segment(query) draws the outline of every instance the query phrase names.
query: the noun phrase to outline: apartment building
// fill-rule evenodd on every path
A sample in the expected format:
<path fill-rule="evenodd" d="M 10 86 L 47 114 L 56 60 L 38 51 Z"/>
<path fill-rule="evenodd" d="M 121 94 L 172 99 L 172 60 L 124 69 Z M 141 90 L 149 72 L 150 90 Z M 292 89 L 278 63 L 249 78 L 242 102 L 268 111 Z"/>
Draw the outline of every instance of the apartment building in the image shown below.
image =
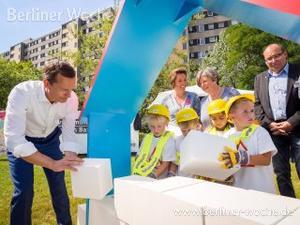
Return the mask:
<path fill-rule="evenodd" d="M 55 61 L 60 60 L 61 54 L 56 53 L 77 51 L 80 45 L 77 31 L 82 30 L 84 35 L 95 31 L 93 27 L 96 21 L 100 18 L 111 17 L 114 13 L 114 9 L 111 7 L 100 12 L 97 12 L 86 18 L 77 18 L 62 24 L 60 28 L 42 36 L 34 39 L 30 38 L 10 47 L 9 51 L 7 51 L 1 54 L 5 59 L 9 60 L 13 60 L 18 62 L 22 60 L 30 60 L 36 68 L 42 68 L 46 65 Z M 101 32 L 98 34 L 101 35 Z"/>
<path fill-rule="evenodd" d="M 86 34 L 95 32 L 94 26 L 96 21 L 100 18 L 113 16 L 115 10 L 111 7 L 100 12 L 93 13 L 87 18 L 77 18 L 62 24 L 60 28 L 38 38 L 33 39 L 31 38 L 23 41 L 11 47 L 8 51 L 1 54 L 1 55 L 8 60 L 13 60 L 17 61 L 24 60 L 29 60 L 38 68 L 42 68 L 46 65 L 56 60 L 61 60 L 56 53 L 77 51 L 80 46 L 76 31 L 80 29 Z M 230 19 L 206 10 L 197 14 L 196 18 L 192 19 L 184 33 L 182 38 L 183 42 L 179 42 L 183 49 L 187 51 L 187 60 L 197 60 L 199 61 L 208 55 L 209 51 L 213 48 L 214 44 L 219 40 L 220 33 L 233 23 Z M 102 35 L 100 31 L 99 35 Z"/>
<path fill-rule="evenodd" d="M 207 56 L 209 52 L 213 47 L 215 43 L 219 40 L 220 33 L 224 31 L 227 27 L 236 22 L 230 20 L 230 19 L 212 12 L 206 10 L 198 14 L 196 19 L 192 19 L 184 33 L 187 36 L 186 41 L 183 45 L 183 49 L 186 49 L 188 52 L 188 60 L 196 60 L 200 61 Z"/>

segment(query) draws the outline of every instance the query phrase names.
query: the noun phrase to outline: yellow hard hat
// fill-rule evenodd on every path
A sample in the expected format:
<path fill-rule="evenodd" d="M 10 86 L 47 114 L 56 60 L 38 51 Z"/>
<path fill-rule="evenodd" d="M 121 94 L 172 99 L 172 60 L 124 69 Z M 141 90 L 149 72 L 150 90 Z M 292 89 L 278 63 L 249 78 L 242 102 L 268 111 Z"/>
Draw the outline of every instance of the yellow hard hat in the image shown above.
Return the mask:
<path fill-rule="evenodd" d="M 184 109 L 183 109 L 178 112 L 177 111 L 176 118 L 176 122 L 178 123 L 188 121 L 195 119 L 199 119 L 199 117 L 195 110 L 191 108 L 186 108 Z"/>
<path fill-rule="evenodd" d="M 170 113 L 167 107 L 161 104 L 155 104 L 151 106 L 150 107 L 147 112 L 149 114 L 158 115 L 163 116 L 169 119 L 170 121 Z"/>
<path fill-rule="evenodd" d="M 230 98 L 227 102 L 225 106 L 225 113 L 227 117 L 228 117 L 231 106 L 232 108 L 233 103 L 240 99 L 245 98 L 243 99 L 247 99 L 253 102 L 255 101 L 255 96 L 252 94 L 239 94 L 241 95 L 234 96 Z"/>
<path fill-rule="evenodd" d="M 211 101 L 208 106 L 208 114 L 210 115 L 222 112 L 226 111 L 225 110 L 226 101 L 222 99 L 218 99 Z"/>

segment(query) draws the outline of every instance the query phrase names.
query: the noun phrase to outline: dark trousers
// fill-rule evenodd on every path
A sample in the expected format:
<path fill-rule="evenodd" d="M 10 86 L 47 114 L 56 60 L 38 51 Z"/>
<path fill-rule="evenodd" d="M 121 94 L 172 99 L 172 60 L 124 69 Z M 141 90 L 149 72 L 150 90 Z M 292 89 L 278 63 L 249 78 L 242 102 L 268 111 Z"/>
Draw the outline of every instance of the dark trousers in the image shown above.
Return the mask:
<path fill-rule="evenodd" d="M 273 158 L 273 165 L 276 176 L 278 187 L 281 195 L 291 197 L 295 197 L 295 194 L 291 179 L 291 171 L 290 162 L 292 158 L 295 160 L 298 177 L 300 180 L 300 136 L 298 135 L 292 134 L 288 136 L 277 136 L 271 135 L 274 143 L 277 148 L 278 152 Z"/>
<path fill-rule="evenodd" d="M 14 191 L 11 203 L 10 222 L 11 225 L 31 225 L 31 211 L 34 193 L 33 182 L 34 178 L 33 165 L 25 161 L 21 158 L 14 157 L 12 153 L 8 151 L 8 157 L 11 175 L 14 187 Z M 46 168 L 43 168 L 47 179 L 51 195 L 53 207 L 56 215 L 57 224 L 62 225 L 72 225 L 69 205 L 69 200 L 64 179 L 64 172 L 55 172 Z M 45 138 L 36 138 L 26 137 L 27 140 L 33 143 L 38 150 L 43 154 L 53 159 L 57 160 L 61 159 L 63 155 L 59 148 L 59 137 L 61 130 L 57 127 L 50 135 Z"/>

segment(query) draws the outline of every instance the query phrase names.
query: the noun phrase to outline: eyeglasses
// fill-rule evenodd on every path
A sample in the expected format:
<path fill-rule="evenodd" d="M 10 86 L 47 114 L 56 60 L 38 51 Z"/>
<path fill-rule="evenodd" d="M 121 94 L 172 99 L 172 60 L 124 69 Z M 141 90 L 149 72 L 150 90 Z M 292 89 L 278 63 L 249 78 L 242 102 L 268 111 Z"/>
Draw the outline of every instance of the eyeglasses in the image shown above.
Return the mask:
<path fill-rule="evenodd" d="M 273 60 L 277 60 L 285 53 L 283 52 L 276 54 L 265 59 L 265 62 L 269 63 L 273 61 Z"/>

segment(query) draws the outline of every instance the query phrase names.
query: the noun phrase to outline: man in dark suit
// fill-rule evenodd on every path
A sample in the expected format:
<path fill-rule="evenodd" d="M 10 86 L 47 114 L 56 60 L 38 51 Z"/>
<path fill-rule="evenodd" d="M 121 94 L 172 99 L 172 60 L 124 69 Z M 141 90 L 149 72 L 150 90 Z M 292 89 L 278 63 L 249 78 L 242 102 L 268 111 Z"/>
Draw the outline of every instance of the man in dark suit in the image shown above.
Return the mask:
<path fill-rule="evenodd" d="M 291 175 L 290 160 L 293 156 L 295 160 L 298 177 L 300 177 L 300 103 L 298 91 L 299 83 L 300 65 L 293 65 L 288 63 L 288 54 L 285 48 L 279 44 L 270 44 L 264 49 L 263 54 L 264 59 L 267 66 L 268 70 L 256 76 L 255 80 L 254 89 L 256 101 L 255 102 L 255 110 L 256 118 L 260 121 L 262 126 L 268 130 L 279 152 L 273 157 L 273 163 L 274 171 L 277 177 L 277 181 L 279 189 L 281 195 L 292 197 L 295 197 L 295 193 L 291 180 Z"/>

